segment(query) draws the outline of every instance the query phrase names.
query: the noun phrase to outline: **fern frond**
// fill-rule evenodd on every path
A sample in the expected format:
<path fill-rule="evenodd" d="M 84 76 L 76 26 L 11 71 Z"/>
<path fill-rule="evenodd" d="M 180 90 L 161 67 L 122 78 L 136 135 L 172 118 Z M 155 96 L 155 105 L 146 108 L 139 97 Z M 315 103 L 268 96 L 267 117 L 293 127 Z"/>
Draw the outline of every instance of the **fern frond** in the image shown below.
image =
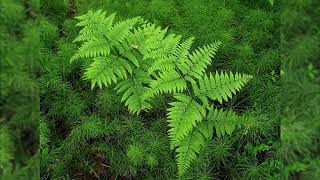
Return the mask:
<path fill-rule="evenodd" d="M 148 58 L 155 59 L 165 57 L 174 53 L 181 39 L 181 36 L 173 34 L 170 34 L 157 43 L 157 47 L 156 45 L 149 53 L 144 56 L 144 58 Z M 154 43 L 153 45 L 155 45 Z"/>
<path fill-rule="evenodd" d="M 71 58 L 71 62 L 78 59 L 83 58 L 92 58 L 100 56 L 105 56 L 109 55 L 110 51 L 110 47 L 108 43 L 106 41 L 102 40 L 95 39 L 83 43 L 81 47 L 80 47 L 75 55 Z"/>
<path fill-rule="evenodd" d="M 164 71 L 159 73 L 159 77 L 156 77 L 156 80 L 153 80 L 150 84 L 151 88 L 153 89 L 153 93 L 157 95 L 157 94 L 162 93 L 182 92 L 187 89 L 187 85 L 185 81 L 180 75 L 179 73 L 174 70 L 170 70 L 172 71 Z"/>
<path fill-rule="evenodd" d="M 173 70 L 175 69 L 177 65 L 176 64 L 176 57 L 172 55 L 169 55 L 165 57 L 157 58 L 156 60 L 149 69 L 148 72 L 150 74 L 154 73 L 156 71 L 166 71 Z"/>
<path fill-rule="evenodd" d="M 214 123 L 213 125 L 212 121 L 208 120 L 209 114 L 211 112 L 209 112 L 206 118 L 202 122 L 197 125 L 197 128 L 202 135 L 208 140 L 212 139 L 214 130 Z"/>
<path fill-rule="evenodd" d="M 165 37 L 166 33 L 167 33 L 167 29 L 161 29 L 161 27 L 158 27 L 154 24 L 148 22 L 144 24 L 143 23 L 142 27 L 135 29 L 133 35 L 128 37 L 128 42 L 132 44 L 136 44 L 138 46 L 137 50 L 145 57 L 151 56 L 152 52 L 157 50 L 157 49 L 161 48 L 161 43 Z"/>
<path fill-rule="evenodd" d="M 171 70 L 175 69 L 180 65 L 178 64 L 184 63 L 187 58 L 189 54 L 189 51 L 193 42 L 194 38 L 193 37 L 184 41 L 178 45 L 176 43 L 170 48 L 175 48 L 171 50 L 170 51 L 166 56 L 166 53 L 164 57 L 158 57 L 151 67 L 150 66 L 149 72 L 150 74 L 155 71 L 159 70 L 160 71 Z"/>
<path fill-rule="evenodd" d="M 182 177 L 190 166 L 191 162 L 195 160 L 202 147 L 203 147 L 205 143 L 205 139 L 203 135 L 196 129 L 194 129 L 179 143 L 179 147 L 176 149 L 177 155 L 178 173 L 180 177 Z"/>
<path fill-rule="evenodd" d="M 176 57 L 176 61 L 177 63 L 181 63 L 185 62 L 185 59 L 187 59 L 192 45 L 195 38 L 194 37 L 190 37 L 192 38 L 189 38 L 181 43 L 179 45 L 174 53 L 174 54 Z"/>
<path fill-rule="evenodd" d="M 178 101 L 169 104 L 174 107 L 172 107 L 167 111 L 169 111 L 168 115 L 169 121 L 168 119 L 170 129 L 169 130 L 169 136 L 171 140 L 171 147 L 172 149 L 179 145 L 180 142 L 190 133 L 197 122 L 201 122 L 205 116 L 206 112 L 204 108 L 197 102 L 192 98 L 186 95 L 182 94 L 178 94 L 174 96 Z"/>
<path fill-rule="evenodd" d="M 73 41 L 76 42 L 87 41 L 98 38 L 102 38 L 104 33 L 112 28 L 112 26 L 116 13 L 111 14 L 111 15 L 106 18 L 106 12 L 101 12 L 103 11 L 99 10 L 95 12 L 89 11 L 85 15 L 74 17 L 80 21 L 77 25 L 78 26 L 83 27 L 80 31 L 78 37 Z"/>
<path fill-rule="evenodd" d="M 105 37 L 109 39 L 111 41 L 116 41 L 121 42 L 130 34 L 132 29 L 133 29 L 135 25 L 140 19 L 139 17 L 135 17 L 137 18 L 126 19 L 128 20 L 121 21 L 114 25 L 110 30 L 105 33 Z"/>
<path fill-rule="evenodd" d="M 132 69 L 130 65 L 126 60 L 119 57 L 114 56 L 111 56 L 107 57 L 101 57 L 95 58 L 93 63 L 87 68 L 84 74 L 85 79 L 91 81 L 91 88 L 93 89 L 97 83 L 101 89 L 103 85 L 106 86 L 106 87 L 114 82 L 116 83 L 119 79 L 122 79 L 127 78 L 127 73 L 132 74 Z"/>
<path fill-rule="evenodd" d="M 243 121 L 234 112 L 230 111 L 225 111 L 219 110 L 212 108 L 210 108 L 207 116 L 204 120 L 200 122 L 196 122 L 195 126 L 191 130 L 186 137 L 177 143 L 178 148 L 176 150 L 177 154 L 177 158 L 178 170 L 179 176 L 183 176 L 187 170 L 190 166 L 191 162 L 196 159 L 197 155 L 204 146 L 206 141 L 212 139 L 214 128 L 216 133 L 219 137 L 227 135 L 231 135 L 237 126 L 240 126 Z"/>
<path fill-rule="evenodd" d="M 199 79 L 202 77 L 207 67 L 207 66 L 211 64 L 211 58 L 213 58 L 217 51 L 219 46 L 222 43 L 218 42 L 216 42 L 205 46 L 201 48 L 196 49 L 192 54 L 189 54 L 189 58 L 184 61 L 184 63 L 181 63 L 178 67 L 181 71 L 183 75 L 187 77 L 186 79 L 194 78 Z"/>
<path fill-rule="evenodd" d="M 206 105 L 208 101 L 207 97 L 208 97 L 213 100 L 218 100 L 222 104 L 223 100 L 228 101 L 228 98 L 232 98 L 232 94 L 236 94 L 236 92 L 241 90 L 240 89 L 253 77 L 250 75 L 236 73 L 235 76 L 231 71 L 228 76 L 228 74 L 222 72 L 220 75 L 217 71 L 214 76 L 210 73 L 209 77 L 206 75 L 202 76 L 204 77 L 198 80 L 199 84 L 199 88 L 197 84 L 193 83 L 193 89 L 195 93 L 195 95 L 201 99 Z"/>
<path fill-rule="evenodd" d="M 71 62 L 78 59 L 83 58 L 92 58 L 100 56 L 106 56 L 110 53 L 110 49 L 118 42 L 122 42 L 131 32 L 135 24 L 141 19 L 138 17 L 134 18 L 125 20 L 126 21 L 121 21 L 114 25 L 112 25 L 116 14 L 112 14 L 106 18 L 105 17 L 106 13 L 99 10 L 95 12 L 90 11 L 85 15 L 80 16 L 76 17 L 80 21 L 76 26 L 85 26 L 81 30 L 78 37 L 73 42 L 83 42 L 77 53 L 71 58 Z"/>
<path fill-rule="evenodd" d="M 210 108 L 208 114 L 207 119 L 214 127 L 216 133 L 219 137 L 227 135 L 231 135 L 233 131 L 234 131 L 236 127 L 241 125 L 242 121 L 243 120 L 232 111 L 226 111 Z"/>
<path fill-rule="evenodd" d="M 118 89 L 117 93 L 122 93 L 123 91 L 123 95 L 121 101 L 125 101 L 125 105 L 129 107 L 128 108 L 131 113 L 135 113 L 139 114 L 142 110 L 148 110 L 152 107 L 151 106 L 150 102 L 151 98 L 149 94 L 150 90 L 150 88 L 145 85 L 149 83 L 151 79 L 147 76 L 147 73 L 146 73 L 141 70 L 131 76 L 127 79 L 123 80 L 117 84 L 116 89 Z"/>
<path fill-rule="evenodd" d="M 134 49 L 137 47 L 133 47 L 136 45 L 134 44 L 128 44 L 128 42 L 125 42 L 121 43 L 117 42 L 113 44 L 115 45 L 115 46 L 119 52 L 119 53 L 122 57 L 126 58 L 130 61 L 137 67 L 139 68 L 140 66 L 139 59 L 141 59 L 140 54 Z"/>
<path fill-rule="evenodd" d="M 104 12 L 100 9 L 101 10 L 98 10 L 94 12 L 90 10 L 89 10 L 87 14 L 75 17 L 75 18 L 79 20 L 80 22 L 75 25 L 79 26 L 88 26 L 96 24 L 94 23 L 99 23 L 103 22 L 102 19 L 104 19 L 106 14 L 106 12 Z"/>

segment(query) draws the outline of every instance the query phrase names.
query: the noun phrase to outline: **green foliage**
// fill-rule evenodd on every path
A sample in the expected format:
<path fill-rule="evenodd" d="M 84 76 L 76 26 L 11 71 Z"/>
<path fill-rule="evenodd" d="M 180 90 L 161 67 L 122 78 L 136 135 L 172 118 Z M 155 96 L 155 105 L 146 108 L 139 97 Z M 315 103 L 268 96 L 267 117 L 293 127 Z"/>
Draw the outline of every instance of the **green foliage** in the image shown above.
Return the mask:
<path fill-rule="evenodd" d="M 281 13 L 282 22 L 287 26 L 281 31 L 282 39 L 283 53 L 285 54 L 281 68 L 282 89 L 281 96 L 282 101 L 281 131 L 281 153 L 283 165 L 282 177 L 285 179 L 291 179 L 297 177 L 304 179 L 318 179 L 318 169 L 315 165 L 319 156 L 319 116 L 319 109 L 316 105 L 320 102 L 319 95 L 319 78 L 318 74 L 319 70 L 312 67 L 319 64 L 319 24 L 317 20 L 319 16 L 319 1 L 283 1 L 286 7 Z M 288 18 L 283 18 L 290 12 L 291 16 Z"/>
<path fill-rule="evenodd" d="M 101 57 L 95 58 L 93 63 L 86 70 L 85 75 L 85 79 L 93 81 L 92 82 L 92 89 L 97 83 L 100 88 L 102 88 L 102 85 L 108 85 L 113 83 L 111 82 L 117 83 L 117 79 L 122 79 L 127 77 L 127 72 L 132 72 L 132 70 L 130 66 L 124 59 L 111 56 L 109 57 Z"/>
<path fill-rule="evenodd" d="M 45 119 L 42 117 L 40 120 L 39 129 L 40 127 L 40 143 L 41 149 L 43 149 L 47 147 L 48 147 L 48 145 L 50 141 L 50 131 L 49 126 Z"/>
<path fill-rule="evenodd" d="M 84 27 L 80 32 L 79 36 L 73 41 L 78 42 L 83 42 L 82 46 L 81 46 L 77 52 L 71 59 L 71 62 L 80 58 L 90 58 L 109 55 L 111 49 L 116 43 L 120 43 L 129 35 L 130 31 L 138 21 L 138 18 L 129 19 L 125 21 L 118 22 L 118 23 L 113 25 L 113 21 L 115 17 L 115 13 L 105 18 L 106 13 L 99 10 L 95 12 L 89 11 L 86 15 L 78 16 L 77 18 L 80 22 L 76 25 L 79 26 Z"/>
<path fill-rule="evenodd" d="M 127 155 L 129 159 L 133 164 L 133 165 L 137 166 L 142 164 L 145 160 L 145 152 L 142 146 L 140 145 L 135 144 L 130 146 L 129 147 L 127 153 Z"/>
<path fill-rule="evenodd" d="M 75 126 L 70 133 L 66 140 L 67 145 L 68 145 L 72 147 L 77 147 L 86 144 L 87 141 L 94 138 L 99 138 L 97 137 L 102 136 L 107 133 L 108 133 L 108 127 L 110 127 L 110 125 L 105 123 L 99 119 L 95 117 L 87 117 L 83 118 L 79 125 Z"/>
<path fill-rule="evenodd" d="M 13 142 L 12 135 L 9 134 L 9 131 L 7 127 L 3 126 L 1 129 L 0 137 L 2 146 L 0 150 L 1 154 L 0 161 L 1 169 L 5 172 L 3 172 L 4 174 L 9 173 L 10 169 L 12 168 L 10 164 L 10 160 L 11 162 L 14 158 L 14 146 Z"/>
<path fill-rule="evenodd" d="M 123 93 L 121 100 L 122 102 L 125 101 L 125 105 L 129 107 L 128 108 L 130 112 L 139 114 L 142 110 L 147 110 L 151 108 L 151 104 L 149 102 L 151 97 L 147 96 L 150 89 L 146 86 L 144 84 L 150 81 L 149 77 L 145 75 L 147 73 L 142 70 L 136 73 L 128 79 L 124 80 L 118 84 L 117 84 L 116 88 L 117 90 L 118 88 L 117 93 Z"/>
<path fill-rule="evenodd" d="M 36 79 L 39 72 L 38 55 L 40 43 L 39 40 L 39 29 L 37 25 L 38 19 L 38 11 L 32 2 L 25 2 L 14 0 L 0 0 L 0 9 L 1 13 L 0 18 L 0 37 L 1 41 L 0 46 L 0 54 L 1 58 L 0 65 L 0 140 L 0 179 L 39 179 L 39 124 L 39 92 L 38 83 Z"/>
<path fill-rule="evenodd" d="M 236 94 L 236 92 L 241 90 L 240 89 L 253 77 L 250 75 L 243 75 L 236 73 L 235 75 L 231 72 L 229 76 L 227 73 L 223 73 L 219 74 L 216 71 L 215 75 L 210 74 L 208 78 L 205 74 L 203 78 L 199 79 L 199 86 L 193 84 L 193 88 L 196 96 L 202 100 L 204 104 L 208 104 L 208 97 L 212 100 L 218 100 L 220 104 L 224 101 L 228 101 L 228 98 L 232 98 L 232 94 Z"/>
<path fill-rule="evenodd" d="M 212 123 L 213 126 L 218 137 L 224 136 L 227 135 L 231 135 L 233 131 L 234 131 L 236 127 L 241 125 L 243 120 L 238 117 L 234 112 L 230 111 L 225 111 L 214 109 L 210 109 L 207 117 L 210 123 Z"/>
<path fill-rule="evenodd" d="M 279 106 L 279 65 L 279 15 L 277 2 L 272 6 L 266 1 L 224 1 L 220 0 L 206 1 L 200 0 L 164 1 L 154 0 L 150 1 L 132 0 L 128 1 L 104 0 L 41 1 L 41 68 L 39 81 L 41 92 L 41 107 L 42 117 L 40 126 L 41 136 L 41 178 L 46 179 L 215 179 L 280 179 L 279 144 L 280 133 Z M 306 160 L 308 177 L 313 177 L 316 163 Z M 306 76 L 316 78 L 317 65 L 315 63 Z M 302 55 L 302 44 L 294 56 L 309 58 L 317 56 Z M 311 21 L 302 17 L 289 14 L 287 19 L 302 18 L 303 23 Z M 305 45 L 316 42 L 317 38 L 311 38 L 305 41 Z M 316 52 L 316 48 L 308 45 L 309 52 Z M 244 90 L 240 91 L 250 78 L 250 83 Z M 170 136 L 171 131 L 177 134 L 174 139 Z M 109 15 L 104 11 L 118 13 Z M 176 152 L 169 151 L 173 145 Z M 254 78 L 245 74 L 253 74 Z M 19 82 L 26 82 L 25 78 Z M 186 109 L 186 113 L 179 110 Z M 300 104 L 290 100 L 294 104 Z"/>
<path fill-rule="evenodd" d="M 0 17 L 3 23 L 3 29 L 4 27 L 7 31 L 7 32 L 11 33 L 21 28 L 21 26 L 20 22 L 22 22 L 24 17 L 23 10 L 24 12 L 24 9 L 23 4 L 18 2 L 19 1 L 1 0 L 0 4 L 1 10 L 1 17 Z"/>
<path fill-rule="evenodd" d="M 157 158 L 153 155 L 148 155 L 147 158 L 147 165 L 151 168 L 155 168 L 158 164 L 158 162 Z"/>
<path fill-rule="evenodd" d="M 79 35 L 74 41 L 85 41 L 71 61 L 80 58 L 94 58 L 93 61 L 84 73 L 85 79 L 91 80 L 92 88 L 97 84 L 101 88 L 112 83 L 117 83 L 118 79 L 125 79 L 117 85 L 118 92 L 124 92 L 122 101 L 126 100 L 126 104 L 130 112 L 139 114 L 143 110 L 148 110 L 152 106 L 148 103 L 155 94 L 163 93 L 182 92 L 187 89 L 187 83 L 192 83 L 193 90 L 195 96 L 203 101 L 204 107 L 200 104 L 192 97 L 182 94 L 176 94 L 175 98 L 179 101 L 170 103 L 173 107 L 169 109 L 168 117 L 169 119 L 169 136 L 171 140 L 171 149 L 176 148 L 179 176 L 182 176 L 200 151 L 205 142 L 201 134 L 206 134 L 205 138 L 210 139 L 212 135 L 211 130 L 214 125 L 218 136 L 232 133 L 236 126 L 235 115 L 231 113 L 224 113 L 216 110 L 207 116 L 210 121 L 216 121 L 205 124 L 200 124 L 205 116 L 206 118 L 206 107 L 209 107 L 208 97 L 212 100 L 217 100 L 222 104 L 222 99 L 226 101 L 253 77 L 249 75 L 233 74 L 229 75 L 225 73 L 206 76 L 205 71 L 216 53 L 218 47 L 221 43 L 219 42 L 213 43 L 197 49 L 190 53 L 189 52 L 193 39 L 193 37 L 179 44 L 180 36 L 170 35 L 165 36 L 166 30 L 163 31 L 149 23 L 144 24 L 141 28 L 131 31 L 138 18 L 131 19 L 120 22 L 110 29 L 115 13 L 105 19 L 105 12 L 99 10 L 95 12 L 90 11 L 85 15 L 76 17 L 80 20 L 79 26 L 84 26 Z M 118 56 L 109 55 L 110 51 L 109 42 L 129 42 L 136 39 L 137 44 L 131 45 L 132 50 L 136 49 L 141 53 L 136 55 L 135 59 L 138 59 L 138 66 L 132 71 L 130 63 L 130 58 L 124 59 Z M 142 149 L 137 146 L 131 146 L 128 151 L 128 156 L 134 165 L 139 165 L 142 161 Z M 123 31 L 117 33 L 118 36 L 113 36 L 113 30 L 116 31 L 118 24 Z M 130 79 L 127 76 L 127 70 L 132 75 Z M 199 123 L 200 132 L 195 129 Z M 199 87 L 195 84 L 199 80 Z M 120 55 L 124 52 L 119 49 Z M 150 84 L 149 87 L 144 84 Z"/>
<path fill-rule="evenodd" d="M 247 179 L 252 179 L 250 180 L 257 179 L 267 177 L 268 174 L 267 169 L 265 166 L 265 164 L 258 164 L 254 162 L 247 161 L 242 165 L 241 169 L 243 169 L 242 177 L 240 178 Z"/>
<path fill-rule="evenodd" d="M 206 152 L 207 152 L 210 158 L 212 158 L 212 162 L 214 162 L 213 166 L 220 167 L 228 163 L 230 156 L 232 156 L 232 147 L 229 140 L 225 139 L 221 139 L 219 138 L 210 142 L 210 143 L 207 148 Z"/>
<path fill-rule="evenodd" d="M 176 149 L 177 155 L 177 160 L 179 176 L 183 176 L 186 171 L 190 166 L 191 162 L 195 160 L 197 155 L 197 152 L 198 154 L 205 143 L 205 140 L 201 133 L 195 129 L 192 132 L 188 133 L 188 135 L 181 141 L 178 144 L 179 147 Z"/>
<path fill-rule="evenodd" d="M 169 135 L 172 141 L 171 143 L 171 147 L 172 149 L 176 147 L 192 130 L 195 125 L 196 127 L 196 123 L 200 123 L 206 115 L 205 108 L 203 107 L 193 99 L 190 97 L 182 94 L 178 94 L 174 97 L 179 101 L 177 102 L 173 102 L 169 105 L 174 106 L 168 110 L 169 125 L 170 129 L 169 131 Z"/>

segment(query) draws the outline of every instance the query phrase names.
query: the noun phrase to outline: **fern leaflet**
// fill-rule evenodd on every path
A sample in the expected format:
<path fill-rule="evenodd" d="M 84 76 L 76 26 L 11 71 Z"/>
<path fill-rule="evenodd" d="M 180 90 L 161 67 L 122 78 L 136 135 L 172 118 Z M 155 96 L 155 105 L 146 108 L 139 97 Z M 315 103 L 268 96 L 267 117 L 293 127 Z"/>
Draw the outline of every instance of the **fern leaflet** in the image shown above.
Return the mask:
<path fill-rule="evenodd" d="M 187 85 L 184 79 L 175 71 L 165 71 L 160 73 L 159 72 L 159 77 L 157 77 L 157 79 L 152 81 L 150 85 L 153 90 L 154 90 L 154 94 L 165 93 L 179 92 L 183 92 L 187 87 Z"/>
<path fill-rule="evenodd" d="M 93 89 L 97 83 L 101 89 L 103 85 L 106 86 L 106 87 L 114 82 L 116 83 L 119 79 L 122 79 L 127 78 L 127 73 L 131 74 L 132 73 L 132 69 L 130 65 L 127 61 L 119 57 L 111 56 L 107 57 L 99 57 L 94 59 L 93 63 L 91 63 L 89 67 L 85 70 L 84 76 L 86 80 L 90 80 L 91 82 L 91 88 Z"/>
<path fill-rule="evenodd" d="M 207 119 L 212 125 L 214 128 L 216 133 L 219 137 L 227 135 L 231 135 L 237 126 L 240 126 L 242 122 L 241 118 L 237 116 L 234 112 L 230 111 L 217 110 L 217 109 L 210 108 Z"/>
<path fill-rule="evenodd" d="M 178 101 L 170 103 L 173 107 L 172 107 L 167 111 L 169 111 L 168 115 L 169 121 L 168 119 L 170 129 L 169 130 L 169 136 L 171 140 L 171 148 L 174 148 L 190 133 L 197 122 L 201 122 L 204 117 L 205 117 L 206 113 L 204 108 L 197 102 L 192 98 L 183 94 L 179 94 L 175 95 L 175 97 Z"/>
<path fill-rule="evenodd" d="M 206 69 L 209 64 L 211 64 L 211 58 L 213 58 L 218 48 L 221 43 L 220 42 L 216 42 L 205 46 L 203 48 L 199 48 L 195 50 L 192 54 L 189 54 L 189 58 L 185 59 L 184 63 L 181 63 L 178 67 L 181 71 L 184 76 L 199 79 L 203 76 Z M 188 79 L 192 81 L 190 78 L 186 78 Z"/>
<path fill-rule="evenodd" d="M 228 101 L 228 98 L 232 98 L 232 94 L 236 94 L 236 92 L 241 90 L 240 89 L 253 77 L 250 75 L 242 75 L 238 73 L 234 75 L 231 71 L 229 76 L 227 73 L 223 73 L 219 74 L 220 73 L 216 72 L 214 77 L 210 72 L 209 78 L 206 74 L 201 78 L 198 80 L 199 86 L 195 83 L 193 83 L 193 88 L 195 95 L 201 99 L 206 105 L 208 101 L 207 98 L 208 97 L 213 100 L 218 100 L 221 104 L 223 100 Z"/>
<path fill-rule="evenodd" d="M 196 129 L 193 129 L 187 136 L 183 141 L 180 141 L 179 146 L 176 150 L 177 154 L 178 173 L 180 177 L 182 177 L 190 166 L 192 161 L 196 159 L 197 155 L 200 151 L 202 147 L 203 147 L 205 143 L 205 139 L 203 135 Z"/>
<path fill-rule="evenodd" d="M 144 73 L 146 72 L 140 70 L 131 76 L 127 79 L 123 80 L 119 83 L 117 84 L 116 89 L 118 89 L 118 93 L 123 93 L 122 100 L 120 101 L 125 101 L 125 105 L 129 107 L 128 108 L 131 113 L 135 113 L 139 114 L 142 110 L 147 110 L 151 108 L 150 102 L 151 98 L 149 95 L 150 90 L 151 89 L 143 84 L 148 84 L 150 80 L 148 76 L 145 75 L 148 73 Z"/>

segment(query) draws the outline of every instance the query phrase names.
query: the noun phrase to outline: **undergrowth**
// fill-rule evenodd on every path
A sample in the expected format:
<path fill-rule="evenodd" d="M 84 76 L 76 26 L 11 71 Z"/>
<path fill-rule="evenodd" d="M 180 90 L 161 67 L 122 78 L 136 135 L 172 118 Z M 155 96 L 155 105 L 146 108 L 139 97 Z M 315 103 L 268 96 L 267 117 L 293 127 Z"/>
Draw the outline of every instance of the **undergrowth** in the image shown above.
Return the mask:
<path fill-rule="evenodd" d="M 49 0 L 45 1 L 27 0 L 0 0 L 0 34 L 1 38 L 0 51 L 1 58 L 0 75 L 1 80 L 0 119 L 0 179 L 82 179 L 312 179 L 319 179 L 319 102 L 319 18 L 319 1 L 313 0 L 273 0 L 227 0 L 165 0 Z"/>
<path fill-rule="evenodd" d="M 178 171 L 183 173 L 185 179 L 237 178 L 252 179 L 261 177 L 278 178 L 280 169 L 278 153 L 279 135 L 279 104 L 277 99 L 279 92 L 279 19 L 277 5 L 273 6 L 267 3 L 243 3 L 236 1 L 177 1 L 110 1 L 75 1 L 75 15 L 67 14 L 71 6 L 65 3 L 47 2 L 42 5 L 47 8 L 43 11 L 42 20 L 44 25 L 42 54 L 47 67 L 42 76 L 43 98 L 43 122 L 49 130 L 43 135 L 50 139 L 42 151 L 42 158 L 46 160 L 41 170 L 41 176 L 49 178 L 53 177 L 94 178 L 132 178 L 143 179 L 147 178 L 164 179 L 178 178 Z M 130 29 L 140 27 L 146 19 L 154 23 L 157 27 L 168 28 L 168 33 L 181 35 L 183 43 L 188 43 L 191 51 L 219 40 L 221 44 L 212 62 L 208 63 L 207 72 L 215 76 L 216 70 L 227 72 L 231 71 L 246 74 L 250 74 L 254 77 L 243 91 L 228 101 L 221 100 L 214 102 L 216 108 L 234 112 L 243 117 L 239 128 L 227 130 L 229 134 L 221 136 L 219 126 L 213 138 L 203 144 L 203 148 L 196 150 L 197 157 L 193 157 L 187 170 L 181 168 L 188 165 L 184 163 L 177 166 L 176 153 L 170 149 L 175 136 L 180 139 L 185 135 L 175 135 L 166 122 L 168 110 L 169 109 L 169 119 L 179 117 L 171 112 L 178 106 L 170 109 L 170 103 L 177 99 L 183 102 L 190 97 L 181 94 L 173 97 L 171 92 L 182 92 L 187 89 L 194 91 L 195 89 L 181 81 L 162 86 L 161 80 L 173 78 L 184 70 L 170 71 L 175 65 L 166 60 L 161 60 L 149 69 L 149 74 L 153 72 L 160 73 L 158 78 L 146 76 L 140 87 L 135 86 L 124 87 L 117 94 L 117 90 L 127 83 L 134 82 L 130 78 L 144 66 L 139 58 L 135 59 L 129 54 L 123 54 L 117 42 L 132 42 L 129 47 L 147 57 L 146 51 L 155 57 L 161 52 L 150 53 L 155 44 L 143 45 L 134 41 L 124 28 Z M 114 18 L 114 29 L 121 25 L 116 22 L 125 22 L 120 29 L 123 35 L 113 36 L 111 30 L 108 36 L 118 38 L 110 41 L 108 46 L 101 44 L 100 48 L 95 48 L 95 53 L 88 53 L 89 44 L 78 51 L 74 39 L 89 42 L 90 36 L 75 25 L 80 22 L 73 18 L 78 15 L 81 23 L 85 19 L 84 15 L 91 9 L 93 14 L 100 9 L 108 13 L 104 16 Z M 93 71 L 107 61 L 101 58 L 92 61 L 91 58 L 113 54 L 111 62 L 119 62 L 119 52 L 122 58 L 129 59 L 119 64 L 105 65 L 106 73 L 99 76 Z M 147 33 L 146 27 L 150 26 L 148 33 L 162 32 L 152 28 L 149 24 L 136 33 Z M 175 46 L 180 38 L 168 35 L 168 42 Z M 203 115 L 195 116 L 190 114 L 182 118 L 199 118 Z M 102 32 L 95 26 L 94 31 L 86 30 L 90 32 Z M 176 102 L 171 105 L 176 106 L 182 102 Z M 184 133 L 192 132 L 188 127 Z M 145 102 L 137 99 L 146 97 Z M 75 59 L 90 57 L 80 61 Z M 139 15 L 143 20 L 135 19 Z M 113 17 L 112 12 L 118 13 Z M 79 30 L 83 35 L 78 36 Z M 195 78 L 200 80 L 202 75 Z M 100 18 L 94 18 L 97 22 Z"/>

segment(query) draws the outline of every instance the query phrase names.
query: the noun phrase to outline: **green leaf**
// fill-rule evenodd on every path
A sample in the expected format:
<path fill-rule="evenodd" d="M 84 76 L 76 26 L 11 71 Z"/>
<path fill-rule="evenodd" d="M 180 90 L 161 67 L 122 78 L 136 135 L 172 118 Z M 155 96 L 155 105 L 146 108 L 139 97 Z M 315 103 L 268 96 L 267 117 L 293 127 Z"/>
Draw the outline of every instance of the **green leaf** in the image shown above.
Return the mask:
<path fill-rule="evenodd" d="M 176 101 L 169 104 L 174 107 L 170 107 L 168 111 L 169 111 L 168 115 L 169 121 L 168 119 L 170 129 L 169 130 L 169 136 L 171 140 L 171 148 L 173 148 L 177 146 L 192 130 L 194 126 L 198 123 L 202 121 L 206 114 L 204 107 L 203 107 L 193 99 L 190 97 L 183 94 L 176 94 L 175 97 L 178 101 Z"/>
<path fill-rule="evenodd" d="M 240 126 L 242 122 L 242 119 L 235 114 L 235 113 L 231 111 L 227 111 L 219 110 L 212 108 L 210 108 L 209 111 L 207 118 L 208 121 L 213 124 L 214 127 L 217 135 L 219 137 L 227 135 L 231 135 L 237 126 Z"/>
<path fill-rule="evenodd" d="M 232 98 L 232 94 L 236 94 L 236 92 L 241 90 L 240 89 L 253 77 L 250 75 L 240 74 L 236 73 L 235 76 L 231 71 L 229 75 L 227 73 L 223 73 L 219 74 L 217 71 L 214 76 L 210 73 L 209 77 L 205 75 L 197 81 L 199 85 L 198 85 L 194 83 L 192 84 L 196 96 L 200 98 L 203 102 L 205 104 L 207 104 L 208 100 L 206 99 L 209 98 L 213 100 L 218 100 L 221 104 L 223 101 L 228 101 L 228 98 Z"/>
<path fill-rule="evenodd" d="M 85 42 L 84 42 L 75 55 L 71 58 L 71 62 L 78 59 L 83 58 L 93 58 L 101 56 L 108 56 L 110 52 L 110 48 L 109 44 L 105 41 L 99 40 L 95 39 L 97 40 L 92 40 Z"/>
<path fill-rule="evenodd" d="M 148 111 L 152 107 L 150 103 L 151 99 L 150 95 L 149 97 L 150 88 L 144 84 L 148 84 L 151 79 L 148 77 L 147 73 L 141 70 L 136 72 L 127 79 L 120 81 L 116 87 L 118 93 L 123 93 L 123 95 L 121 101 L 125 101 L 125 105 L 129 107 L 128 108 L 131 113 L 135 113 L 138 114 L 142 111 Z"/>
<path fill-rule="evenodd" d="M 176 149 L 177 155 L 178 173 L 180 177 L 184 175 L 186 171 L 190 166 L 192 161 L 194 161 L 196 159 L 197 155 L 200 151 L 202 147 L 203 147 L 205 143 L 205 139 L 201 134 L 200 132 L 194 129 L 187 135 L 183 141 L 181 141 L 178 148 Z"/>
<path fill-rule="evenodd" d="M 130 64 L 125 60 L 121 58 L 113 56 L 108 56 L 110 57 L 103 57 L 95 58 L 93 62 L 90 65 L 85 71 L 84 76 L 85 79 L 91 81 L 91 88 L 93 89 L 97 83 L 101 89 L 103 85 L 107 87 L 108 86 L 112 84 L 112 82 L 116 83 L 119 79 L 123 79 L 127 78 L 127 74 L 130 73 L 131 75 L 132 71 Z"/>

